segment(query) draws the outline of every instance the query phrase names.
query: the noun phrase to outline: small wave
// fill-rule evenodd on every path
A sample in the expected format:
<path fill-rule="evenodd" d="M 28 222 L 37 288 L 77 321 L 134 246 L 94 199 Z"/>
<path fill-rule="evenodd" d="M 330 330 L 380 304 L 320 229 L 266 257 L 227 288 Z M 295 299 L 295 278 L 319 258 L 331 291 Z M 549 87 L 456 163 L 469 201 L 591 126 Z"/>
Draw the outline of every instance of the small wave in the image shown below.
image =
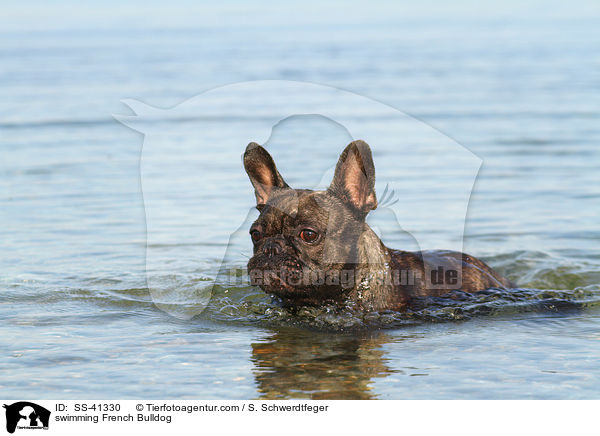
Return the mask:
<path fill-rule="evenodd" d="M 527 118 L 538 119 L 560 119 L 573 118 L 598 119 L 598 113 L 589 111 L 568 112 L 560 111 L 532 111 L 526 112 L 504 111 L 476 112 L 432 112 L 413 113 L 410 115 L 418 118 L 437 119 L 519 119 Z M 206 115 L 202 114 L 187 116 L 175 116 L 168 114 L 164 116 L 141 117 L 134 122 L 139 123 L 184 123 L 204 121 L 229 123 L 233 122 L 260 121 L 273 121 L 272 113 L 247 115 L 241 114 Z M 0 123 L 0 129 L 27 129 L 45 127 L 73 128 L 111 125 L 119 122 L 112 118 L 99 118 L 95 119 L 51 119 L 12 121 L 7 121 Z M 555 142 L 534 138 L 521 138 L 516 140 L 512 139 L 501 139 L 496 142 L 502 145 L 514 143 L 524 145 L 552 144 Z M 374 115 L 364 114 L 347 114 L 347 119 L 381 121 L 394 119 L 395 115 L 379 114 Z"/>
<path fill-rule="evenodd" d="M 493 289 L 472 293 L 453 291 L 443 296 L 415 299 L 408 310 L 401 312 L 386 311 L 365 313 L 350 306 L 342 308 L 330 305 L 315 307 L 285 308 L 258 288 L 250 286 L 245 279 L 233 286 L 228 279 L 215 282 L 209 276 L 196 274 L 163 276 L 152 282 L 156 287 L 151 294 L 146 287 L 131 286 L 117 279 L 88 279 L 86 285 L 76 288 L 66 287 L 56 290 L 33 284 L 29 287 L 14 284 L 21 292 L 8 292 L 6 298 L 13 303 L 53 304 L 68 301 L 113 308 L 124 313 L 156 307 L 169 313 L 208 322 L 265 327 L 281 327 L 288 326 L 331 331 L 348 331 L 398 328 L 425 323 L 463 321 L 478 317 L 493 317 L 531 312 L 558 313 L 583 310 L 600 306 L 600 273 L 590 260 L 555 266 L 565 260 L 540 252 L 525 251 L 486 259 L 502 272 L 519 283 L 519 287 L 509 290 Z M 244 277 L 245 268 L 233 268 L 220 273 Z"/>
<path fill-rule="evenodd" d="M 562 312 L 600 306 L 600 286 L 588 286 L 569 291 L 527 289 L 519 288 L 507 290 L 494 288 L 474 293 L 467 293 L 460 291 L 453 291 L 441 297 L 431 297 L 415 299 L 408 310 L 401 312 L 386 311 L 382 312 L 362 312 L 349 307 L 337 307 L 329 305 L 318 307 L 285 308 L 269 301 L 269 297 L 252 288 L 240 289 L 234 292 L 230 289 L 217 289 L 208 307 L 199 317 L 216 321 L 261 325 L 265 327 L 288 326 L 331 331 L 342 331 L 398 328 L 413 325 L 436 322 L 464 321 L 475 317 L 507 315 L 528 312 Z"/>
<path fill-rule="evenodd" d="M 87 127 L 102 126 L 117 123 L 113 118 L 103 118 L 101 119 L 84 119 L 76 120 L 78 119 L 65 120 L 61 119 L 47 120 L 4 122 L 0 124 L 0 129 L 27 129 L 49 127 L 55 127 L 62 128 L 67 127 L 71 128 L 82 127 Z"/>

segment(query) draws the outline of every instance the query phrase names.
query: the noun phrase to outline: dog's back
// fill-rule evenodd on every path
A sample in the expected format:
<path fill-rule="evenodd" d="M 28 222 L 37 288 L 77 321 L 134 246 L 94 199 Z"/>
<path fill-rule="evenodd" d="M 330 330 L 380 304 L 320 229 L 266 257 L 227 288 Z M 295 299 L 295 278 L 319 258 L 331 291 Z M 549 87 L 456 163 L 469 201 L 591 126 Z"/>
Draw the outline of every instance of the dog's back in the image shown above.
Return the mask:
<path fill-rule="evenodd" d="M 501 288 L 510 288 L 515 286 L 509 280 L 503 277 L 484 262 L 470 255 L 456 251 L 444 250 L 432 250 L 412 252 L 388 249 L 392 262 L 391 268 L 400 271 L 417 271 L 421 279 L 408 284 L 400 284 L 398 291 L 404 293 L 406 298 L 430 296 L 440 296 L 452 290 L 460 290 L 466 292 L 474 292 L 494 287 Z"/>

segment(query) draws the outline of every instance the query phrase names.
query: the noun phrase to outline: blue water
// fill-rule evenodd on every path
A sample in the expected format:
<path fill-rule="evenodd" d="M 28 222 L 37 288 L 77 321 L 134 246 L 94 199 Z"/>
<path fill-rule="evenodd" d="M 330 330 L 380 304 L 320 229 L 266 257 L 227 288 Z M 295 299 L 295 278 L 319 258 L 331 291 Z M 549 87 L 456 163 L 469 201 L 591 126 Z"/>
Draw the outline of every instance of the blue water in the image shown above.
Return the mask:
<path fill-rule="evenodd" d="M 420 6 L 384 2 L 370 5 L 303 2 L 286 6 L 234 3 L 207 8 L 188 3 L 109 3 L 101 8 L 63 1 L 50 8 L 40 1 L 37 8 L 9 2 L 0 19 L 0 259 L 2 270 L 0 288 L 0 390 L 4 398 L 181 398 L 580 399 L 599 398 L 600 322 L 600 7 L 592 2 L 506 4 L 487 8 L 466 3 L 427 2 Z M 404 147 L 450 138 L 482 160 L 469 204 L 464 231 L 464 251 L 482 258 L 520 285 L 514 293 L 489 293 L 464 301 L 442 301 L 408 314 L 335 315 L 314 309 L 291 315 L 277 306 L 258 289 L 221 280 L 246 263 L 251 250 L 246 224 L 252 214 L 253 194 L 239 160 L 247 141 L 267 141 L 285 179 L 293 186 L 314 186 L 325 177 L 349 139 L 349 130 L 316 116 L 291 117 L 263 138 L 253 137 L 253 122 L 273 107 L 273 99 L 259 95 L 233 107 L 225 97 L 213 99 L 215 117 L 172 117 L 164 110 L 145 124 L 158 135 L 151 138 L 121 124 L 111 116 L 133 114 L 120 100 L 135 99 L 165 110 L 221 85 L 267 79 L 307 82 L 338 88 L 395 107 L 424 130 L 397 138 L 388 118 L 351 108 L 378 141 L 371 141 L 381 194 L 387 180 L 396 180 L 397 216 L 381 213 L 372 217 L 389 247 L 404 248 L 414 241 L 397 224 L 442 249 L 463 241 L 462 235 L 446 225 L 444 212 L 427 213 L 427 201 L 448 199 L 457 186 L 468 184 L 469 174 L 451 168 L 438 179 L 410 161 Z M 208 289 L 217 281 L 208 309 L 190 319 L 186 299 L 198 289 Z M 147 286 L 167 298 L 182 297 L 158 308 Z M 188 204 L 184 214 L 169 215 L 175 205 Z M 158 213 L 161 225 L 154 228 L 151 211 Z M 231 237 L 240 247 L 227 251 Z"/>

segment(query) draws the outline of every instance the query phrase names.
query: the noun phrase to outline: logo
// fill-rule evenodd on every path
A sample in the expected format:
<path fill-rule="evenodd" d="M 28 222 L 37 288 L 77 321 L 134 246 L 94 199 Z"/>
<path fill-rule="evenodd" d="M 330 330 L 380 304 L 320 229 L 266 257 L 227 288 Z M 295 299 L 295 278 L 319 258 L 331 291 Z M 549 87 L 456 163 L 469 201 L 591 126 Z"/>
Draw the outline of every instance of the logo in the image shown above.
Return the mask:
<path fill-rule="evenodd" d="M 51 412 L 43 407 L 31 402 L 22 401 L 7 405 L 2 405 L 6 410 L 6 428 L 9 433 L 14 433 L 16 429 L 48 429 L 49 421 Z"/>

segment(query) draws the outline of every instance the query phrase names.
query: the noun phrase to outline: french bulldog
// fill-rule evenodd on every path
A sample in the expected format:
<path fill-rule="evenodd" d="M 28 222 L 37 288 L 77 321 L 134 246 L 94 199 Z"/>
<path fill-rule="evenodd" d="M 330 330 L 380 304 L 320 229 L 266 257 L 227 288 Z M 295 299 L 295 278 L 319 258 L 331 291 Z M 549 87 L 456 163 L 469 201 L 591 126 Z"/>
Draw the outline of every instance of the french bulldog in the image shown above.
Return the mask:
<path fill-rule="evenodd" d="M 387 248 L 366 222 L 367 214 L 378 206 L 375 190 L 375 170 L 371 150 L 366 142 L 358 140 L 349 144 L 340 155 L 331 184 L 327 190 L 292 189 L 282 178 L 270 154 L 257 143 L 249 143 L 243 157 L 244 167 L 255 190 L 256 206 L 260 214 L 249 230 L 253 245 L 253 255 L 248 263 L 250 282 L 269 294 L 277 296 L 285 306 L 317 306 L 326 304 L 345 305 L 368 311 L 403 310 L 417 297 L 440 296 L 454 290 L 473 292 L 490 288 L 511 288 L 513 284 L 480 260 L 467 254 L 445 250 L 423 251 L 404 251 Z"/>

